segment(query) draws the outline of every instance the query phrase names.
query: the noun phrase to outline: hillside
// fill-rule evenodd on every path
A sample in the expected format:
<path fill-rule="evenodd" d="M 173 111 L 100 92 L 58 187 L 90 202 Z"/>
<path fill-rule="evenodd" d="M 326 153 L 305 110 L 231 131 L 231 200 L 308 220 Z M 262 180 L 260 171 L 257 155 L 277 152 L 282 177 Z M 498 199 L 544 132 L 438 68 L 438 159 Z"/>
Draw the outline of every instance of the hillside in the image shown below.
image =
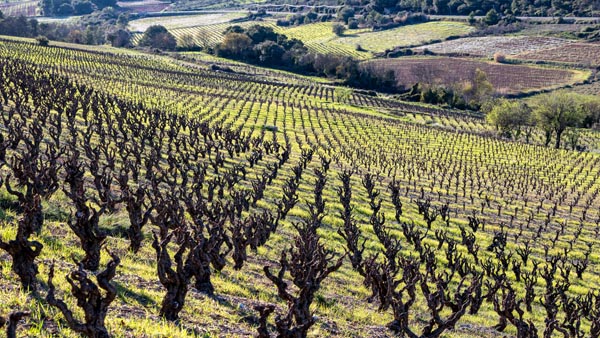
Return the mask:
<path fill-rule="evenodd" d="M 0 313 L 26 309 L 32 314 L 19 325 L 18 336 L 77 336 L 58 309 L 47 304 L 49 267 L 53 266 L 57 299 L 65 299 L 67 308 L 77 308 L 65 276 L 76 267 L 74 261 L 90 262 L 73 230 L 90 227 L 89 239 L 97 238 L 111 254 L 120 259 L 112 282 L 116 298 L 108 308 L 106 327 L 113 336 L 254 336 L 260 323 L 256 305 L 275 304 L 276 313 L 285 313 L 288 306 L 262 267 L 278 272 L 283 251 L 297 246 L 288 256 L 305 252 L 297 238 L 316 238 L 331 254 L 325 264 L 332 266 L 345 252 L 356 253 L 346 239 L 353 230 L 359 245 L 365 239 L 364 260 L 376 259 L 381 274 L 392 273 L 384 256 L 394 249 L 404 272 L 411 268 L 428 285 L 445 296 L 459 302 L 462 291 L 472 293 L 473 300 L 461 299 L 469 309 L 446 335 L 450 337 L 504 336 L 492 327 L 500 320 L 494 306 L 516 289 L 518 297 L 533 297 L 525 317 L 541 331 L 545 324 L 544 295 L 550 294 L 542 280 L 567 290 L 559 297 L 575 303 L 588 298 L 593 309 L 598 305 L 592 296 L 598 287 L 598 214 L 598 155 L 497 139 L 479 117 L 367 95 L 283 73 L 224 72 L 211 70 L 210 63 L 177 61 L 168 57 L 81 50 L 74 46 L 42 47 L 33 43 L 3 40 L 0 45 L 4 121 L 3 202 L 2 245 L 13 239 L 34 210 L 25 207 L 36 201 L 10 191 L 30 187 L 19 164 L 36 155 L 41 167 L 32 167 L 56 172 L 42 180 L 58 184 L 31 189 L 43 196 L 41 232 L 31 231 L 27 239 L 44 246 L 35 260 L 40 281 L 37 294 L 19 291 L 20 279 L 11 270 L 13 258 L 4 251 L 1 255 Z M 308 336 L 392 336 L 385 326 L 394 318 L 378 301 L 366 302 L 372 291 L 346 254 L 340 267 L 321 283 L 310 308 L 315 317 Z M 177 323 L 159 320 L 167 284 L 156 272 L 168 268 L 163 259 L 176 263 L 178 248 L 187 258 L 186 244 L 201 234 L 208 240 L 222 240 L 212 252 L 218 260 L 208 259 L 209 270 L 196 270 Z M 421 331 L 431 312 L 420 286 L 409 311 L 409 329 Z M 134 204 L 152 215 L 143 228 L 139 252 L 129 252 Z M 584 336 L 593 330 L 597 309 L 579 319 Z M 199 282 L 200 271 L 209 271 L 214 295 L 206 295 L 207 285 Z M 72 215 L 93 210 L 101 212 L 95 228 L 93 218 L 79 219 Z M 569 324 L 568 310 L 560 300 L 559 321 Z M 101 250 L 100 271 L 112 258 Z M 477 290 L 490 293 L 491 302 L 477 297 Z M 515 326 L 509 324 L 504 333 L 516 336 Z M 275 332 L 274 320 L 269 318 L 268 332 Z M 143 191 L 135 200 L 126 198 L 137 191 Z M 534 143 L 543 142 L 541 133 L 532 138 Z M 41 141 L 29 143 L 19 134 Z M 597 136 L 590 132 L 588 142 L 596 142 Z M 499 278 L 505 282 L 495 288 L 492 283 Z M 240 226 L 250 232 L 240 238 Z M 445 319 L 453 311 L 450 306 L 443 313 Z M 504 299 L 504 307 L 514 306 Z"/>

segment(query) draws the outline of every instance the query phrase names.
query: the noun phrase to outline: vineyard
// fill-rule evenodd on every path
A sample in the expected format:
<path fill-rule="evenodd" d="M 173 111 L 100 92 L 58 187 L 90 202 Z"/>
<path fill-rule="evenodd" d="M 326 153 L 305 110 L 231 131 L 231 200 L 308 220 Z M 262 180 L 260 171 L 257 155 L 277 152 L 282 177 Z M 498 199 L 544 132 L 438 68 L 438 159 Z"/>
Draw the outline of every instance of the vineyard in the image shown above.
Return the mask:
<path fill-rule="evenodd" d="M 146 18 L 130 21 L 129 26 L 132 31 L 142 32 L 152 25 L 161 25 L 170 30 L 173 30 L 186 28 L 221 24 L 236 19 L 243 17 L 244 13 L 215 13 L 211 14 L 187 15 L 176 16 L 156 17 Z"/>
<path fill-rule="evenodd" d="M 446 41 L 438 43 L 415 48 L 415 50 L 428 50 L 437 54 L 452 55 L 467 55 L 491 58 L 494 54 L 499 53 L 505 55 L 514 55 L 522 53 L 535 52 L 546 53 L 546 50 L 553 48 L 562 48 L 573 41 L 557 38 L 533 36 L 486 36 L 482 37 L 472 37 Z"/>
<path fill-rule="evenodd" d="M 83 50 L 68 45 L 44 47 L 27 41 L 0 40 L 0 90 L 2 109 L 0 136 L 0 220 L 0 324 L 22 336 L 41 337 L 246 336 L 319 337 L 323 336 L 498 337 L 600 337 L 600 255 L 600 156 L 596 153 L 541 147 L 542 131 L 535 131 L 530 144 L 497 139 L 480 116 L 396 101 L 277 72 L 254 72 L 238 64 L 242 72 L 217 72 L 202 60 L 178 61 L 168 57 Z M 574 82 L 581 74 L 566 70 L 502 65 L 462 59 L 429 58 L 401 62 L 484 69 L 498 89 L 522 91 L 526 79 L 535 89 Z M 594 151 L 600 146 L 595 132 L 587 131 L 581 140 Z M 404 67 L 385 59 L 385 66 Z"/>
<path fill-rule="evenodd" d="M 514 58 L 529 60 L 538 60 L 582 65 L 588 67 L 595 67 L 600 65 L 600 44 L 592 43 L 571 43 L 561 47 L 550 48 L 543 50 L 519 54 Z"/>
<path fill-rule="evenodd" d="M 264 3 L 266 0 L 186 0 L 184 1 L 179 1 L 175 3 L 172 9 L 177 11 L 204 10 L 208 9 L 212 10 L 216 9 L 239 8 L 240 6 Z"/>
<path fill-rule="evenodd" d="M 182 37 L 188 35 L 193 37 L 196 44 L 203 47 L 207 46 L 210 47 L 214 47 L 223 40 L 225 30 L 234 24 L 228 22 L 223 23 L 208 25 L 201 25 L 190 27 L 186 27 L 171 29 L 168 31 L 175 36 L 178 41 L 180 41 Z M 258 22 L 247 21 L 243 22 L 235 23 L 235 25 L 245 28 L 257 23 Z M 133 35 L 132 39 L 132 43 L 137 44 L 141 38 L 143 34 L 139 33 Z M 261 24 L 272 27 L 276 27 L 274 23 L 265 22 Z"/>
<path fill-rule="evenodd" d="M 238 25 L 244 28 L 257 24 L 273 28 L 276 33 L 285 34 L 288 38 L 301 40 L 311 51 L 323 54 L 331 54 L 348 56 L 358 59 L 368 59 L 373 57 L 373 53 L 383 52 L 388 49 L 425 44 L 431 41 L 445 39 L 452 36 L 460 36 L 468 34 L 474 29 L 463 23 L 440 21 L 405 26 L 393 29 L 374 32 L 369 29 L 348 29 L 341 38 L 332 32 L 333 22 L 321 22 L 302 25 L 295 27 L 281 27 L 276 25 L 274 21 L 248 21 L 232 23 L 227 21 L 235 18 L 237 13 L 230 13 L 226 15 L 213 14 L 197 16 L 198 23 L 194 24 L 196 16 L 176 17 L 166 17 L 158 19 L 143 19 L 133 21 L 130 25 L 134 30 L 143 31 L 152 22 L 164 22 L 164 26 L 180 41 L 182 37 L 188 35 L 192 37 L 197 45 L 212 47 L 223 41 L 224 36 L 223 32 L 230 26 Z M 137 43 L 143 34 L 134 34 L 133 42 Z M 357 46 L 361 46 L 362 50 L 357 50 Z"/>
<path fill-rule="evenodd" d="M 434 21 L 425 23 L 409 25 L 387 30 L 372 32 L 363 32 L 359 34 L 348 33 L 349 37 L 342 37 L 336 40 L 337 43 L 345 44 L 349 46 L 354 46 L 359 45 L 363 48 L 374 53 L 383 52 L 388 49 L 392 49 L 396 47 L 405 47 L 426 44 L 436 40 L 444 40 L 450 37 L 457 37 L 467 35 L 475 29 L 461 22 L 441 21 Z"/>
<path fill-rule="evenodd" d="M 464 83 L 474 78 L 475 71 L 479 69 L 486 73 L 488 79 L 498 93 L 507 94 L 513 94 L 559 87 L 583 81 L 591 74 L 583 71 L 547 68 L 519 65 L 509 65 L 475 60 L 471 59 L 440 57 L 418 57 L 387 60 L 374 60 L 369 63 L 375 67 L 394 70 L 398 83 L 408 88 L 417 82 L 448 85 Z"/>
<path fill-rule="evenodd" d="M 131 11 L 135 13 L 155 12 L 159 12 L 165 10 L 170 4 L 170 2 L 166 2 L 158 0 L 142 0 L 140 1 L 118 1 L 117 4 L 120 7 Z"/>
<path fill-rule="evenodd" d="M 18 16 L 22 15 L 27 17 L 31 17 L 39 15 L 39 11 L 38 7 L 39 1 L 37 0 L 33 0 L 31 1 L 26 1 L 6 2 L 0 3 L 0 11 L 6 16 Z"/>

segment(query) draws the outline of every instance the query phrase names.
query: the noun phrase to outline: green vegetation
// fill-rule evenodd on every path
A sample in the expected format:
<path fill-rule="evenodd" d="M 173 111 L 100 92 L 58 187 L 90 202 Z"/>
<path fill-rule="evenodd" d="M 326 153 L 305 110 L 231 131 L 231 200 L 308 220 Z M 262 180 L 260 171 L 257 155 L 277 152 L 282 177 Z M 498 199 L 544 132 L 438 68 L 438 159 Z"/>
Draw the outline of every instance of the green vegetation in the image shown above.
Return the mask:
<path fill-rule="evenodd" d="M 153 25 L 161 25 L 171 31 L 175 29 L 190 28 L 202 26 L 215 25 L 228 22 L 232 20 L 241 18 L 245 16 L 245 13 L 239 12 L 241 13 L 220 13 L 202 14 L 188 15 L 166 16 L 145 18 L 129 21 L 129 28 L 135 32 L 144 32 L 149 27 Z"/>
<path fill-rule="evenodd" d="M 532 130 L 530 145 L 500 140 L 486 135 L 490 128 L 481 117 L 408 104 L 275 73 L 254 76 L 209 70 L 203 62 L 191 67 L 166 57 L 85 52 L 74 48 L 45 48 L 32 43 L 3 41 L 0 50 L 3 78 L 13 80 L 26 73 L 38 82 L 22 82 L 20 92 L 53 97 L 57 91 L 34 89 L 38 86 L 56 86 L 75 96 L 93 100 L 88 109 L 81 100 L 73 110 L 56 110 L 64 103 L 46 98 L 38 102 L 52 105 L 50 123 L 42 124 L 43 144 L 51 147 L 56 115 L 76 113 L 75 125 L 83 132 L 76 137 L 86 173 L 89 207 L 97 208 L 106 194 L 100 194 L 89 165 L 95 155 L 101 168 L 107 166 L 107 157 L 116 156 L 111 192 L 120 195 L 116 177 L 134 172 L 120 170 L 136 144 L 144 148 L 143 162 L 161 153 L 155 172 L 174 175 L 168 168 L 196 168 L 199 163 L 207 164 L 206 181 L 212 182 L 242 164 L 247 176 L 234 185 L 238 190 L 224 188 L 223 199 L 229 201 L 235 191 L 252 191 L 262 175 L 278 167 L 277 174 L 265 188 L 263 197 L 239 219 L 279 210 L 282 188 L 295 180 L 294 169 L 304 158 L 307 162 L 297 189 L 298 200 L 265 244 L 250 252 L 241 270 L 234 270 L 234 254 L 227 254 L 225 267 L 217 272 L 211 268 L 215 297 L 206 296 L 191 287 L 177 325 L 158 319 L 165 291 L 157 276 L 156 250 L 151 247 L 152 231 L 160 232 L 160 213 L 153 212 L 153 219 L 144 228 L 142 246 L 137 254 L 127 251 L 131 240 L 124 235 L 132 222 L 122 201 L 99 217 L 99 228 L 107 234 L 106 247 L 122 259 L 112 282 L 117 292 L 105 322 L 108 331 L 115 336 L 160 334 L 185 337 L 208 335 L 251 335 L 258 330 L 256 305 L 276 304 L 275 313 L 285 314 L 289 306 L 275 286 L 281 280 L 264 275 L 264 265 L 274 274 L 287 263 L 280 261 L 282 252 L 288 249 L 314 208 L 325 205 L 327 212 L 317 226 L 318 243 L 340 254 L 348 249 L 347 238 L 355 222 L 359 240 L 366 239 L 365 260 L 380 252 L 376 267 L 383 277 L 400 278 L 383 258 L 390 235 L 401 244 L 399 265 L 408 268 L 411 256 L 418 260 L 419 248 L 436 262 L 435 275 L 458 268 L 447 262 L 458 259 L 465 268 L 482 274 L 484 290 L 494 282 L 493 267 L 507 260 L 506 280 L 523 300 L 528 278 L 539 277 L 530 289 L 537 295 L 527 311 L 523 302 L 524 318 L 543 330 L 547 313 L 539 301 L 547 292 L 541 275 L 555 285 L 563 285 L 565 268 L 586 265 L 579 278 L 573 269 L 569 275 L 568 300 L 597 288 L 598 254 L 587 249 L 598 244 L 594 211 L 600 203 L 596 195 L 597 154 L 544 147 L 544 130 Z M 309 309 L 317 314 L 308 336 L 371 336 L 382 334 L 397 312 L 376 310 L 383 298 L 378 297 L 373 305 L 363 301 L 373 292 L 362 284 L 363 278 L 347 258 L 337 272 L 326 275 Z M 67 224 L 78 205 L 60 189 L 42 201 L 44 220 L 41 231 L 29 237 L 44 246 L 36 261 L 40 280 L 47 280 L 50 266 L 56 261 L 53 283 L 69 308 L 76 309 L 76 301 L 64 277 L 76 267 L 71 262 L 86 256 L 79 239 Z M 30 336 L 50 336 L 49 329 L 65 337 L 76 337 L 62 314 L 43 300 L 49 289 L 40 284 L 41 298 L 29 298 L 25 292 L 17 292 L 21 280 L 11 272 L 11 258 L 1 262 L 0 314 L 18 309 L 31 311 L 27 326 L 19 325 L 19 334 Z M 193 160 L 172 155 L 184 153 L 191 135 L 204 127 L 168 133 L 143 132 L 149 143 L 138 141 L 137 131 L 157 125 L 175 126 L 178 117 L 228 131 L 210 136 L 216 147 L 227 144 L 220 138 L 243 134 L 261 141 L 250 149 L 279 144 L 279 151 L 263 152 L 263 159 L 250 167 L 251 153 L 222 148 Z M 474 315 L 462 314 L 456 331 L 445 331 L 449 337 L 477 337 L 498 334 L 490 328 L 500 321 L 493 304 L 502 301 L 501 290 L 490 302 L 484 301 Z M 5 222 L 0 225 L 1 240 L 6 243 L 17 235 L 16 227 L 23 215 L 15 196 L 2 189 Z M 399 324 L 390 329 L 424 331 L 423 319 L 433 315 L 419 285 L 406 328 Z M 582 129 L 577 142 L 598 150 L 598 136 Z M 6 140 L 22 118 L 36 118 L 45 112 L 44 108 L 27 117 L 18 113 L 1 136 Z M 4 179 L 14 168 L 15 153 L 26 154 L 19 149 L 8 149 L 8 160 L 1 171 Z M 103 100 L 108 103 L 120 97 L 120 103 L 108 104 L 98 118 L 83 113 Z M 416 279 L 437 290 L 426 273 L 426 259 L 415 273 Z M 348 184 L 352 189 L 348 205 L 342 194 L 347 168 L 355 171 Z M 172 190 L 164 180 L 161 190 L 163 194 L 187 194 L 184 184 Z M 465 271 L 457 269 L 448 286 L 452 296 Z M 90 143 L 83 142 L 87 122 L 95 127 Z M 128 119 L 145 118 L 146 123 L 116 123 L 127 112 Z M 593 316 L 582 317 L 581 332 L 589 332 Z M 38 124 L 26 123 L 20 134 L 34 133 Z M 85 147 L 109 147 L 109 152 L 86 153 Z M 558 266 L 554 276 L 537 274 L 553 265 Z M 478 288 L 468 271 L 465 287 Z M 94 91 L 70 90 L 73 82 Z M 66 122 L 61 143 L 70 144 Z M 516 253 L 532 249 L 524 263 Z M 101 271 L 111 258 L 102 252 Z M 505 334 L 517 334 L 514 324 L 508 325 Z M 13 92 L 4 104 L 14 108 Z M 296 243 L 288 258 L 302 251 Z M 169 134 L 185 143 L 169 143 Z M 142 185 L 147 170 L 143 168 L 138 179 Z M 566 257 L 564 261 L 551 264 L 553 257 Z M 236 222 L 225 221 L 227 233 Z M 222 167 L 215 161 L 222 156 L 226 159 Z M 279 165 L 287 148 L 289 158 Z M 448 207 L 451 213 L 434 216 Z M 458 248 L 456 255 L 448 252 L 451 246 Z M 61 181 L 67 167 L 58 170 Z M 198 145 L 202 150 L 205 142 L 201 136 Z M 162 136 L 163 143 L 149 141 Z M 307 149 L 315 149 L 310 161 Z M 208 194 L 208 182 L 200 193 Z M 187 216 L 177 221 L 194 222 Z M 173 251 L 182 243 L 171 243 Z M 541 271 L 533 272 L 534 261 Z M 516 263 L 522 270 L 509 269 Z M 11 187 L 17 178 L 10 177 Z"/>
<path fill-rule="evenodd" d="M 442 21 L 411 25 L 378 32 L 373 32 L 368 29 L 347 29 L 342 36 L 338 36 L 333 30 L 334 26 L 340 25 L 330 22 L 321 22 L 302 25 L 295 27 L 281 27 L 269 22 L 244 22 L 235 24 L 243 28 L 258 24 L 268 27 L 272 27 L 275 32 L 286 36 L 290 39 L 297 39 L 303 42 L 312 52 L 345 56 L 361 59 L 371 58 L 373 53 L 381 52 L 398 47 L 404 47 L 424 44 L 436 40 L 445 39 L 451 36 L 460 36 L 468 34 L 473 28 L 463 23 Z M 193 38 L 197 45 L 205 49 L 212 48 L 224 38 L 223 32 L 232 24 L 222 23 L 220 24 L 182 28 L 168 29 L 180 41 L 185 35 Z M 361 45 L 362 50 L 357 50 L 356 45 Z M 134 37 L 134 42 L 138 41 Z"/>
<path fill-rule="evenodd" d="M 515 22 L 516 14 L 591 14 L 595 9 L 583 3 L 529 5 L 528 1 L 515 2 L 378 0 L 270 1 L 263 6 L 250 1 L 178 0 L 173 3 L 128 2 L 121 8 L 108 7 L 77 20 L 54 23 L 0 16 L 0 30 L 22 37 L 0 39 L 0 330 L 10 337 L 241 337 L 461 337 L 600 337 L 600 103 L 598 95 L 597 50 L 593 43 L 533 35 L 530 25 Z M 57 13 L 95 9 L 109 3 L 61 0 L 42 4 Z M 130 22 L 127 11 L 161 11 L 167 9 L 231 9 L 144 18 Z M 422 13 L 470 14 L 456 21 L 432 21 Z M 85 47 L 56 40 L 106 44 Z M 591 25 L 584 37 L 593 40 L 597 30 Z M 418 7 L 423 13 L 404 12 Z"/>
<path fill-rule="evenodd" d="M 432 22 L 410 25 L 378 32 L 365 32 L 355 36 L 340 38 L 337 42 L 349 45 L 354 45 L 359 44 L 368 51 L 375 52 L 382 52 L 388 49 L 392 49 L 395 47 L 404 47 L 422 45 L 438 40 L 444 40 L 449 37 L 456 37 L 466 35 L 475 29 L 463 23 L 446 21 L 435 21 Z"/>
<path fill-rule="evenodd" d="M 598 12 L 597 4 L 590 0 L 586 0 L 574 2 L 565 1 L 545 2 L 541 3 L 533 0 L 524 0 L 520 1 L 504 0 L 489 2 L 481 0 L 462 0 L 451 2 L 443 1 L 434 6 L 429 2 L 425 0 L 401 0 L 397 1 L 391 1 L 384 7 L 392 7 L 396 5 L 401 9 L 410 10 L 431 14 L 454 15 L 468 15 L 473 12 L 476 15 L 484 15 L 489 14 L 493 10 L 496 16 L 499 12 L 519 16 L 592 16 Z"/>
<path fill-rule="evenodd" d="M 516 101 L 511 101 L 503 99 L 491 101 L 485 105 L 486 117 L 487 122 L 494 126 L 503 137 L 519 139 L 522 129 L 526 130 L 525 140 L 528 144 L 532 128 L 534 125 L 545 133 L 544 145 L 548 147 L 554 135 L 555 141 L 555 148 L 560 148 L 563 134 L 569 129 L 569 146 L 574 150 L 578 147 L 579 135 L 580 131 L 576 128 L 589 128 L 599 123 L 600 105 L 600 100 L 594 96 L 584 95 L 562 91 L 551 94 L 539 95 L 528 102 Z"/>
<path fill-rule="evenodd" d="M 159 25 L 155 25 L 149 27 L 145 32 L 138 44 L 138 45 L 146 47 L 156 48 L 166 50 L 174 50 L 177 44 L 175 37 L 164 27 Z"/>
<path fill-rule="evenodd" d="M 531 110 L 524 102 L 511 101 L 503 99 L 492 103 L 486 115 L 486 121 L 495 127 L 503 137 L 519 139 L 523 129 L 527 129 L 529 131 L 532 123 L 532 117 Z M 525 138 L 527 143 L 530 133 L 526 132 Z"/>

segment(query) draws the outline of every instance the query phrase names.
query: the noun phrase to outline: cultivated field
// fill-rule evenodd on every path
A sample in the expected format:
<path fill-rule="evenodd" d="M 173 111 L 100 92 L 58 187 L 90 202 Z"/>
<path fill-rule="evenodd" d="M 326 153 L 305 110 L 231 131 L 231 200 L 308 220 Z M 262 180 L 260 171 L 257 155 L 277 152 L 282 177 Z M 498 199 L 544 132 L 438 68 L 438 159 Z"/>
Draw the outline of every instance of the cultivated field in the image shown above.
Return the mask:
<path fill-rule="evenodd" d="M 101 53 L 6 41 L 0 42 L 0 71 L 3 81 L 3 140 L 19 141 L 7 150 L 0 175 L 12 187 L 32 185 L 17 174 L 31 156 L 38 156 L 46 178 L 58 184 L 35 188 L 32 198 L 2 188 L 1 244 L 22 235 L 28 220 L 41 220 L 39 233 L 26 231 L 28 239 L 44 246 L 34 259 L 41 280 L 48 281 L 50 266 L 54 266 L 54 282 L 38 284 L 39 298 L 19 291 L 19 278 L 11 271 L 12 257 L 0 252 L 0 314 L 19 309 L 33 312 L 19 330 L 20 335 L 78 337 L 66 324 L 65 316 L 44 299 L 56 286 L 55 298 L 65 299 L 65 306 L 74 310 L 76 302 L 65 277 L 86 255 L 74 230 L 91 225 L 93 236 L 121 260 L 109 279 L 115 299 L 107 314 L 107 328 L 114 336 L 251 336 L 260 325 L 255 305 L 274 304 L 277 313 L 285 313 L 289 303 L 282 299 L 282 280 L 263 271 L 265 266 L 276 275 L 282 264 L 290 269 L 278 277 L 287 279 L 315 270 L 290 267 L 288 261 L 310 252 L 304 263 L 313 265 L 324 249 L 308 250 L 302 245 L 317 239 L 336 259 L 323 261 L 329 267 L 348 250 L 354 263 L 363 238 L 366 242 L 362 266 L 376 282 L 392 279 L 415 288 L 414 297 L 404 312 L 412 329 L 420 332 L 433 314 L 446 320 L 457 308 L 445 305 L 443 314 L 427 298 L 461 302 L 460 320 L 448 337 L 499 337 L 518 333 L 512 323 L 500 332 L 493 328 L 507 311 L 513 314 L 515 305 L 540 332 L 550 316 L 565 322 L 578 319 L 583 337 L 593 329 L 600 304 L 593 296 L 599 285 L 600 257 L 595 249 L 600 242 L 599 154 L 546 148 L 491 138 L 481 120 L 425 106 L 415 106 L 313 82 L 282 77 L 215 72 L 202 64 L 190 65 L 163 57 Z M 310 327 L 309 336 L 393 336 L 384 326 L 393 319 L 392 309 L 379 308 L 380 301 L 367 302 L 374 284 L 363 284 L 364 277 L 347 255 L 341 266 L 319 283 L 310 311 L 317 322 Z M 178 288 L 166 276 L 184 276 L 182 257 L 198 258 L 209 269 L 214 295 L 206 296 L 205 269 L 196 269 L 178 323 L 159 319 L 164 295 Z M 140 216 L 131 210 L 148 211 L 151 204 L 157 208 L 143 227 L 139 252 L 128 251 Z M 561 307 L 557 297 L 572 304 L 590 298 L 589 310 L 572 317 L 573 309 Z M 72 217 L 109 203 L 113 209 L 102 208 L 100 219 Z M 486 63 L 464 60 L 428 59 L 454 67 Z M 202 231 L 213 246 L 202 248 L 195 231 Z M 394 274 L 388 256 L 408 273 Z M 101 270 L 111 261 L 117 260 L 102 251 Z M 515 68 L 538 76 L 536 68 Z M 18 135 L 28 135 L 41 142 L 27 142 Z M 287 289 L 293 299 L 299 289 Z M 512 296 L 525 301 L 511 304 Z M 274 332 L 272 316 L 267 330 Z"/>
<path fill-rule="evenodd" d="M 249 5 L 259 3 L 264 3 L 265 0 L 203 0 L 186 0 L 176 2 L 172 9 L 178 11 L 182 11 L 214 9 L 218 9 L 237 8 L 244 5 Z"/>
<path fill-rule="evenodd" d="M 443 40 L 452 36 L 456 37 L 466 35 L 475 29 L 461 22 L 441 21 L 434 21 L 425 23 L 410 25 L 382 31 L 372 32 L 361 32 L 357 34 L 351 31 L 347 33 L 348 37 L 341 37 L 334 40 L 337 43 L 345 44 L 351 46 L 359 45 L 366 50 L 377 53 L 396 47 L 412 46 L 426 44 L 435 40 Z"/>
<path fill-rule="evenodd" d="M 190 28 L 202 26 L 216 25 L 230 21 L 245 16 L 245 13 L 212 13 L 210 14 L 188 15 L 174 16 L 156 17 L 146 18 L 130 21 L 129 24 L 130 29 L 135 32 L 144 32 L 150 25 L 161 25 L 169 30 L 173 30 L 185 28 Z"/>
<path fill-rule="evenodd" d="M 516 59 L 533 60 L 537 60 L 582 65 L 588 67 L 595 67 L 600 65 L 600 44 L 594 43 L 572 43 L 559 47 L 551 48 L 543 50 L 519 54 L 515 56 Z"/>
<path fill-rule="evenodd" d="M 131 11 L 134 13 L 159 12 L 165 10 L 172 3 L 158 0 L 143 0 L 141 1 L 118 1 L 117 4 L 120 7 Z"/>
<path fill-rule="evenodd" d="M 407 58 L 371 61 L 375 67 L 394 70 L 399 84 L 408 88 L 416 83 L 423 83 L 438 84 L 450 86 L 456 84 L 460 85 L 473 79 L 476 69 L 484 71 L 497 92 L 504 94 L 513 94 L 555 88 L 583 81 L 589 76 L 590 72 L 518 65 L 510 65 L 460 58 L 436 57 L 413 57 Z"/>
<path fill-rule="evenodd" d="M 548 49 L 555 48 L 559 49 L 573 42 L 572 40 L 548 37 L 522 36 L 486 36 L 484 37 L 472 37 L 446 41 L 439 43 L 413 48 L 416 50 L 428 50 L 437 54 L 466 55 L 484 57 L 492 57 L 496 52 L 505 55 L 514 55 L 522 53 L 540 51 L 540 55 L 543 51 Z"/>
<path fill-rule="evenodd" d="M 350 56 L 359 59 L 367 59 L 372 58 L 373 54 L 397 47 L 419 45 L 435 40 L 445 39 L 450 36 L 459 36 L 468 34 L 473 29 L 464 23 L 450 22 L 432 22 L 412 25 L 376 32 L 366 29 L 347 30 L 341 38 L 332 32 L 333 22 L 321 22 L 302 25 L 295 27 L 278 27 L 273 20 L 265 21 L 246 21 L 238 23 L 227 23 L 233 19 L 240 16 L 236 13 L 230 13 L 221 15 L 217 14 L 197 16 L 151 18 L 132 21 L 130 25 L 135 31 L 142 31 L 153 23 L 163 23 L 175 37 L 179 39 L 184 35 L 191 35 L 200 46 L 213 46 L 222 41 L 226 28 L 234 24 L 246 27 L 256 24 L 263 25 L 273 28 L 276 32 L 302 41 L 310 50 L 320 53 Z M 141 34 L 134 34 L 134 44 L 141 38 Z M 360 45 L 364 50 L 359 51 L 356 47 Z"/>
<path fill-rule="evenodd" d="M 22 15 L 28 17 L 38 16 L 40 13 L 38 8 L 39 0 L 34 0 L 32 1 L 12 1 L 0 3 L 0 11 L 6 16 L 18 16 Z"/>
<path fill-rule="evenodd" d="M 193 36 L 195 43 L 202 47 L 213 47 L 224 39 L 224 31 L 229 27 L 235 24 L 243 27 L 247 27 L 255 24 L 259 24 L 259 22 L 245 21 L 244 22 L 234 23 L 227 22 L 218 24 L 206 25 L 202 25 L 191 27 L 171 29 L 170 31 L 178 40 L 186 35 Z M 143 35 L 139 33 L 137 34 L 133 34 L 132 41 L 135 45 Z M 275 27 L 275 23 L 265 22 L 260 22 L 260 24 Z"/>

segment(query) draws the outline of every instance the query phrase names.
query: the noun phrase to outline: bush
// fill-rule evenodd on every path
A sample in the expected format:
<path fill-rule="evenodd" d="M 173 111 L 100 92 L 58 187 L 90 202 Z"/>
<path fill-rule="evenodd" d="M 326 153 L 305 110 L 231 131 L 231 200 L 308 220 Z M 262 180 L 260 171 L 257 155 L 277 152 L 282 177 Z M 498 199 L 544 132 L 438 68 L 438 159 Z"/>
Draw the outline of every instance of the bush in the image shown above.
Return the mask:
<path fill-rule="evenodd" d="M 36 39 L 39 45 L 42 46 L 48 46 L 49 44 L 49 39 L 45 36 L 37 36 Z"/>
<path fill-rule="evenodd" d="M 147 29 L 139 43 L 140 46 L 144 46 L 149 47 L 166 50 L 175 50 L 177 43 L 175 38 L 172 34 L 168 32 L 166 28 L 160 25 L 151 26 Z"/>
<path fill-rule="evenodd" d="M 338 36 L 342 36 L 344 33 L 346 29 L 344 26 L 338 23 L 337 23 L 333 25 L 332 29 L 333 33 L 337 35 Z"/>
<path fill-rule="evenodd" d="M 492 8 L 487 13 L 484 19 L 484 21 L 486 24 L 491 26 L 494 25 L 498 24 L 501 18 L 497 11 L 496 10 Z"/>
<path fill-rule="evenodd" d="M 503 54 L 498 52 L 493 55 L 493 57 L 494 61 L 498 63 L 502 63 L 506 62 L 506 56 Z"/>
<path fill-rule="evenodd" d="M 92 13 L 94 10 L 94 5 L 89 1 L 75 1 L 72 6 L 73 6 L 74 13 L 78 15 L 84 15 Z"/>

